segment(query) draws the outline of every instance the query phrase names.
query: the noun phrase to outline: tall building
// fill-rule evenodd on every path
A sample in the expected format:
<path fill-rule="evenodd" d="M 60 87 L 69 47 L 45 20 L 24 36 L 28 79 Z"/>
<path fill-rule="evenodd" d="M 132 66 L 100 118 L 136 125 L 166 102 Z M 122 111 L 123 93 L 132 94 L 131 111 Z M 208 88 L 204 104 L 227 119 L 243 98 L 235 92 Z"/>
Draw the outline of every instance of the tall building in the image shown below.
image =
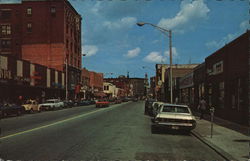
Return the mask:
<path fill-rule="evenodd" d="M 11 4 L 1 4 L 0 11 L 0 32 L 1 36 L 0 41 L 1 48 L 0 49 L 0 54 L 11 56 L 18 58 L 27 60 L 31 62 L 43 65 L 61 71 L 67 71 L 67 79 L 69 95 L 74 95 L 75 88 L 80 81 L 81 73 L 81 17 L 73 7 L 67 0 L 22 0 L 21 3 Z"/>

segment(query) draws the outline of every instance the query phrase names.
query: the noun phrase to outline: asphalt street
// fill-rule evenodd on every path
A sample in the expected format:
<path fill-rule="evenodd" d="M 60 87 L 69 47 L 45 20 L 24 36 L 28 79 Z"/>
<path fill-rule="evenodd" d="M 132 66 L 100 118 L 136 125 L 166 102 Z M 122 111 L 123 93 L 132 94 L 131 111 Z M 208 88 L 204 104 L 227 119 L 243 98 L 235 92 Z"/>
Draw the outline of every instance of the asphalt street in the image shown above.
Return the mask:
<path fill-rule="evenodd" d="M 1 120 L 0 156 L 1 159 L 18 160 L 224 160 L 220 156 L 192 135 L 165 131 L 155 134 L 151 134 L 151 122 L 149 116 L 144 115 L 144 102 L 140 101 L 138 102 L 129 102 L 121 104 L 113 105 L 107 108 L 95 108 L 95 105 L 89 106 L 77 107 L 55 111 L 51 111 L 34 114 L 29 114 L 18 117 L 13 117 Z"/>

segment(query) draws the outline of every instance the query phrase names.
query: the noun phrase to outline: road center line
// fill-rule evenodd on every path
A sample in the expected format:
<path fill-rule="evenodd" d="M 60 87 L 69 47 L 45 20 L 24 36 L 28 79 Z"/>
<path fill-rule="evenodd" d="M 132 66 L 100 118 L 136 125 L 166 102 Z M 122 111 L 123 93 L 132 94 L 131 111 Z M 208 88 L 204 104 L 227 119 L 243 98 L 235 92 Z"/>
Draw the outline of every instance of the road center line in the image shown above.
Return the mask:
<path fill-rule="evenodd" d="M 88 113 L 86 113 L 76 116 L 63 120 L 55 122 L 50 124 L 35 128 L 27 130 L 20 132 L 14 133 L 16 134 L 11 134 L 6 136 L 0 137 L 0 140 L 6 139 L 12 137 L 27 133 L 35 131 L 41 129 L 56 125 L 69 121 L 77 119 L 83 117 L 99 112 L 104 111 L 109 111 L 115 107 L 117 106 L 112 106 L 114 107 L 105 108 L 98 110 L 92 111 Z"/>

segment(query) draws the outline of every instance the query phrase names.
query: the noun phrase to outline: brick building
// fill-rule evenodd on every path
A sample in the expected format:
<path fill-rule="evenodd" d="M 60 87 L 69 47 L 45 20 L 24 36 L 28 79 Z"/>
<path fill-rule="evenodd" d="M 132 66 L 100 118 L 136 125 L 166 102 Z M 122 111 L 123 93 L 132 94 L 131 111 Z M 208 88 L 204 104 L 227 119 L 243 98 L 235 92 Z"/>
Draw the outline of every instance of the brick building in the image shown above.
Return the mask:
<path fill-rule="evenodd" d="M 0 54 L 9 55 L 19 58 L 31 61 L 31 62 L 43 65 L 61 71 L 66 71 L 66 65 L 67 63 L 68 79 L 68 87 L 70 95 L 74 95 L 75 87 L 79 83 L 81 75 L 81 17 L 67 0 L 22 0 L 21 3 L 13 4 L 1 4 L 0 13 L 0 35 L 1 33 L 0 43 L 1 47 Z"/>
<path fill-rule="evenodd" d="M 103 92 L 103 81 L 104 83 L 103 77 L 103 73 L 98 73 L 93 71 L 89 71 L 90 79 L 90 85 L 92 94 L 96 97 L 103 97 L 106 95 Z"/>
<path fill-rule="evenodd" d="M 194 91 L 194 105 L 191 107 L 194 108 L 196 111 L 198 106 L 198 105 L 201 98 L 205 96 L 205 79 L 206 75 L 205 62 L 203 62 L 203 63 L 194 68 L 193 75 Z"/>
<path fill-rule="evenodd" d="M 249 30 L 234 40 L 212 54 L 205 59 L 206 69 L 206 98 L 208 102 L 211 106 L 215 107 L 215 115 L 222 118 L 236 122 L 242 124 L 249 125 L 250 117 L 249 103 L 250 95 L 250 88 L 249 84 L 250 76 L 250 47 L 249 49 L 250 41 L 250 32 Z"/>

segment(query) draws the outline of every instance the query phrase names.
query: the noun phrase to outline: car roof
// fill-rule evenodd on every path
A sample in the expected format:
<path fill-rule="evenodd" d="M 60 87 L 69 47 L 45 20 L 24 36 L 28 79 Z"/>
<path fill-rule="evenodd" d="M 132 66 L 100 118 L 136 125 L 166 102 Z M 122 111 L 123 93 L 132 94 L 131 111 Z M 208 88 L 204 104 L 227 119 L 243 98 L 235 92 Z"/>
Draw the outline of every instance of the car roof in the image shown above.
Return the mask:
<path fill-rule="evenodd" d="M 187 105 L 175 104 L 167 103 L 163 103 L 164 106 L 169 106 L 182 107 L 189 107 Z"/>

